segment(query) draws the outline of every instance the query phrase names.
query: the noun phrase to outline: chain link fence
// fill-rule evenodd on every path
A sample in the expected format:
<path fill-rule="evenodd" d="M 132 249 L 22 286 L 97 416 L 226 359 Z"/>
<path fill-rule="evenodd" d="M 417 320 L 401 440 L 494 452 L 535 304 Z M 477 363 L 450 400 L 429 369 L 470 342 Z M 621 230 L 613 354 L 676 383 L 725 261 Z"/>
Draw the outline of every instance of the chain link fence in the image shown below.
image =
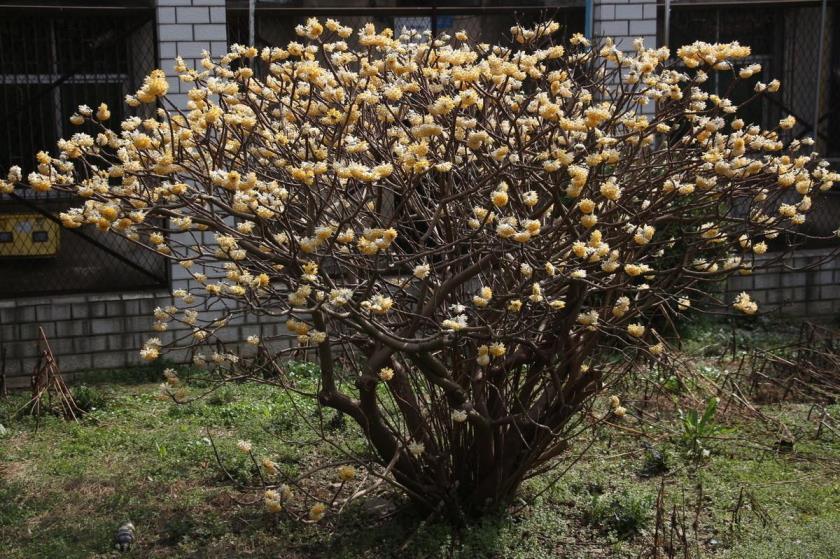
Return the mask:
<path fill-rule="evenodd" d="M 143 2 L 134 2 L 114 9 L 0 8 L 0 116 L 4 125 L 0 128 L 0 169 L 5 170 L 18 164 L 25 175 L 35 168 L 35 154 L 42 150 L 54 150 L 57 140 L 77 132 L 96 133 L 90 124 L 76 128 L 67 119 L 82 103 L 95 107 L 102 102 L 107 103 L 112 113 L 111 123 L 118 123 L 128 115 L 123 96 L 137 90 L 145 76 L 156 66 L 155 18 L 152 6 L 142 7 Z M 107 291 L 156 287 L 168 285 L 167 260 L 141 249 L 123 238 L 101 232 L 89 226 L 78 230 L 60 228 L 57 217 L 60 212 L 83 203 L 80 199 L 52 193 L 42 194 L 22 190 L 0 202 L 0 298 L 57 293 Z"/>

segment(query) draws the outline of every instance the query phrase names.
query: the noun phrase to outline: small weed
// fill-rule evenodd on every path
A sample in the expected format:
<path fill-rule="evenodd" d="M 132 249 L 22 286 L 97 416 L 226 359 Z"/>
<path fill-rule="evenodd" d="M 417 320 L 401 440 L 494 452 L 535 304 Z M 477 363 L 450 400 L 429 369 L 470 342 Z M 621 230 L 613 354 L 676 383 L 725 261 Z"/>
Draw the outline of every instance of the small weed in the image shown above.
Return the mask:
<path fill-rule="evenodd" d="M 725 429 L 714 420 L 718 403 L 718 398 L 710 398 L 707 402 L 705 409 L 701 415 L 693 409 L 687 411 L 679 410 L 682 428 L 680 443 L 686 450 L 690 457 L 694 459 L 700 459 L 709 455 L 708 440 L 722 433 Z"/>
<path fill-rule="evenodd" d="M 645 455 L 643 464 L 639 473 L 643 477 L 652 477 L 663 474 L 669 471 L 670 467 L 668 463 L 668 458 L 664 451 L 658 449 L 646 442 L 643 444 L 645 448 Z"/>

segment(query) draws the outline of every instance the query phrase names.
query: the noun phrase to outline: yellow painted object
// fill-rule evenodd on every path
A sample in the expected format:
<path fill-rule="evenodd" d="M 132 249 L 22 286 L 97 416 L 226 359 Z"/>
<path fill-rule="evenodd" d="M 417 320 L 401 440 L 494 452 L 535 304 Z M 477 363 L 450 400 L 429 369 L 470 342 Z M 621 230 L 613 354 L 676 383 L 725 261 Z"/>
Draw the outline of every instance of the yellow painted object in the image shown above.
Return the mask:
<path fill-rule="evenodd" d="M 0 257 L 46 257 L 55 256 L 59 250 L 60 240 L 60 227 L 54 222 L 40 214 L 0 214 Z"/>

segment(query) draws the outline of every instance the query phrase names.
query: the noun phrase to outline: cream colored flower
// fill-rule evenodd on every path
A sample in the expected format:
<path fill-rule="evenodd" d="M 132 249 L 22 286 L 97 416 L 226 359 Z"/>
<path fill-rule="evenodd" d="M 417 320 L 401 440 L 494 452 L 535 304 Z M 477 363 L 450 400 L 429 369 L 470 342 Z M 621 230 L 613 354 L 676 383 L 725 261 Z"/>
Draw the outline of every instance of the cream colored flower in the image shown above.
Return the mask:
<path fill-rule="evenodd" d="M 247 454 L 251 453 L 253 447 L 251 441 L 242 440 L 237 441 L 237 447 L 240 452 Z"/>
<path fill-rule="evenodd" d="M 639 338 L 645 335 L 645 328 L 642 324 L 634 323 L 627 326 L 627 333 L 633 337 Z"/>

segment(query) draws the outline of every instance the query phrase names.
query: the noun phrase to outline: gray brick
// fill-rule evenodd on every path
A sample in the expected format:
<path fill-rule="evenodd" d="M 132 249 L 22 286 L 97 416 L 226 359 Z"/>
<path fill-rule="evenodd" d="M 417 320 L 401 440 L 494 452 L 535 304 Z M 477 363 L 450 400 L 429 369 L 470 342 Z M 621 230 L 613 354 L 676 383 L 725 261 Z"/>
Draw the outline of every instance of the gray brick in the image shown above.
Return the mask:
<path fill-rule="evenodd" d="M 205 6 L 216 7 L 225 6 L 226 0 L 192 0 L 192 6 Z"/>
<path fill-rule="evenodd" d="M 227 41 L 227 30 L 225 24 L 207 24 L 205 25 L 196 25 L 194 28 L 194 39 L 196 40 Z M 206 50 L 210 50 L 208 46 Z"/>
<path fill-rule="evenodd" d="M 169 293 L 168 289 L 157 289 L 153 291 L 144 291 L 130 292 L 124 293 L 119 297 L 123 300 L 149 300 L 164 297 L 168 297 Z"/>
<path fill-rule="evenodd" d="M 124 301 L 115 301 L 106 303 L 106 316 L 111 317 L 118 317 L 123 316 L 127 313 L 125 309 L 127 303 Z"/>
<path fill-rule="evenodd" d="M 224 328 L 215 332 L 215 338 L 225 343 L 230 343 L 240 341 L 242 340 L 239 336 L 238 330 L 234 328 Z"/>
<path fill-rule="evenodd" d="M 141 300 L 137 301 L 138 306 L 138 310 L 137 314 L 150 319 L 155 308 L 170 305 L 173 301 L 171 297 L 170 296 L 146 300 Z"/>
<path fill-rule="evenodd" d="M 618 6 L 615 7 L 615 19 L 620 20 L 625 19 L 629 20 L 634 19 L 643 19 L 644 6 L 636 4 L 630 4 L 632 5 Z"/>
<path fill-rule="evenodd" d="M 124 333 L 119 337 L 121 338 L 119 344 L 115 347 L 121 348 L 128 353 L 135 353 L 139 352 L 145 342 L 150 336 L 133 333 L 130 334 Z M 109 342 L 109 348 L 110 346 L 110 340 Z"/>
<path fill-rule="evenodd" d="M 595 24 L 596 33 L 609 37 L 616 37 L 628 35 L 628 21 L 602 21 Z"/>
<path fill-rule="evenodd" d="M 226 23 L 226 8 L 222 7 L 209 7 L 210 13 L 210 21 L 213 23 Z"/>
<path fill-rule="evenodd" d="M 24 359 L 18 360 L 19 368 L 19 375 L 25 375 L 25 385 L 29 387 L 29 377 L 32 373 L 34 368 L 37 364 L 38 360 L 37 358 L 28 358 Z"/>
<path fill-rule="evenodd" d="M 12 317 L 11 322 L 20 324 L 32 322 L 36 320 L 35 306 L 19 306 L 12 310 Z"/>
<path fill-rule="evenodd" d="M 657 24 L 655 20 L 641 20 L 637 21 L 629 21 L 629 33 L 634 36 L 649 35 L 655 35 L 657 30 L 656 28 Z"/>
<path fill-rule="evenodd" d="M 631 52 L 635 50 L 634 43 L 634 37 L 624 36 L 622 37 L 614 37 L 615 43 L 616 48 L 623 52 Z"/>
<path fill-rule="evenodd" d="M 821 285 L 832 285 L 832 279 L 833 271 L 824 267 L 820 268 L 814 272 L 816 276 L 815 282 Z"/>
<path fill-rule="evenodd" d="M 91 302 L 107 302 L 121 299 L 122 295 L 118 293 L 107 293 L 105 294 L 91 294 L 86 297 L 84 301 Z"/>
<path fill-rule="evenodd" d="M 126 317 L 124 320 L 124 324 L 121 331 L 128 333 L 148 333 L 150 336 L 153 332 L 152 325 L 154 322 L 154 316 L 138 316 L 136 317 Z"/>
<path fill-rule="evenodd" d="M 608 4 L 601 4 L 599 5 L 595 5 L 593 11 L 593 16 L 594 20 L 610 20 L 615 19 L 616 6 Z"/>
<path fill-rule="evenodd" d="M 191 6 L 191 0 L 157 0 L 157 6 Z"/>
<path fill-rule="evenodd" d="M 218 57 L 223 56 L 228 52 L 228 45 L 226 41 L 215 41 L 211 43 L 211 49 L 210 49 L 212 56 Z"/>
<path fill-rule="evenodd" d="M 91 333 L 90 322 L 89 320 L 79 319 L 59 322 L 55 322 L 56 334 L 58 338 L 87 335 Z"/>
<path fill-rule="evenodd" d="M 181 280 L 188 280 L 192 279 L 192 276 L 188 270 L 179 265 L 176 265 L 171 267 L 171 277 L 173 281 L 173 289 L 184 288 L 182 287 L 175 287 L 174 282 Z"/>
<path fill-rule="evenodd" d="M 98 336 L 87 336 L 74 338 L 72 339 L 74 352 L 79 354 L 86 353 L 103 352 L 107 350 L 107 336 L 103 335 Z"/>
<path fill-rule="evenodd" d="M 65 355 L 58 359 L 59 366 L 63 371 L 67 371 L 87 369 L 93 369 L 93 362 L 91 354 L 71 354 L 69 355 Z"/>
<path fill-rule="evenodd" d="M 643 19 L 657 19 L 657 7 L 655 3 L 652 3 L 643 5 Z"/>
<path fill-rule="evenodd" d="M 840 285 L 823 284 L 820 288 L 821 292 L 820 295 L 821 299 L 834 300 L 840 300 Z"/>
<path fill-rule="evenodd" d="M 172 66 L 173 65 L 166 63 L 170 61 L 161 61 L 160 66 L 169 74 L 166 79 L 167 79 L 169 89 L 168 90 L 169 92 L 178 93 L 180 92 L 180 80 L 177 76 L 171 75 L 175 72 L 172 70 Z"/>
<path fill-rule="evenodd" d="M 104 302 L 95 302 L 89 304 L 89 316 L 93 318 L 99 318 L 107 316 L 107 303 L 103 301 Z"/>
<path fill-rule="evenodd" d="M 779 287 L 780 283 L 778 275 L 773 273 L 758 273 L 754 275 L 755 280 L 755 289 L 776 289 Z"/>
<path fill-rule="evenodd" d="M 7 360 L 15 360 L 23 358 L 25 356 L 30 356 L 37 355 L 37 344 L 33 341 L 25 343 L 8 344 L 5 348 L 7 352 Z M 34 350 L 30 349 L 34 347 Z"/>
<path fill-rule="evenodd" d="M 30 322 L 31 323 L 23 323 L 19 325 L 20 339 L 26 343 L 40 339 L 39 327 L 42 328 L 47 338 L 50 339 L 55 337 L 56 331 L 54 322 L 47 322 L 39 324 Z"/>
<path fill-rule="evenodd" d="M 787 273 L 781 274 L 781 285 L 785 287 L 790 287 L 795 286 L 797 287 L 806 285 L 807 274 L 803 273 L 791 273 Z"/>
<path fill-rule="evenodd" d="M 188 97 L 186 94 L 178 93 L 168 94 L 167 99 L 174 104 L 177 108 L 185 109 L 187 105 Z"/>
<path fill-rule="evenodd" d="M 19 336 L 18 329 L 18 325 L 14 324 L 4 324 L 0 326 L 0 343 L 7 342 L 12 342 L 16 340 Z"/>
<path fill-rule="evenodd" d="M 158 37 L 160 41 L 187 41 L 192 40 L 193 25 L 185 24 L 164 24 L 158 26 Z"/>
<path fill-rule="evenodd" d="M 71 318 L 71 305 L 51 304 L 46 305 L 39 305 L 36 307 L 36 320 L 40 322 L 58 320 L 66 320 Z"/>
<path fill-rule="evenodd" d="M 794 301 L 807 301 L 807 293 L 805 288 L 796 287 L 791 290 L 786 290 L 786 296 L 788 292 L 791 293 L 790 299 Z"/>
<path fill-rule="evenodd" d="M 121 331 L 123 327 L 123 319 L 117 318 L 108 318 L 106 319 L 96 319 L 91 322 L 91 330 L 94 335 L 99 335 L 108 334 Z"/>
<path fill-rule="evenodd" d="M 16 316 L 16 312 L 14 308 L 5 308 L 0 310 L 0 325 L 16 324 L 18 322 L 15 320 Z"/>
<path fill-rule="evenodd" d="M 208 23 L 210 20 L 209 8 L 201 6 L 203 7 L 180 7 L 176 8 L 177 20 L 178 23 Z"/>
<path fill-rule="evenodd" d="M 172 24 L 176 23 L 176 12 L 174 7 L 162 7 L 157 9 L 157 18 L 158 24 Z"/>
<path fill-rule="evenodd" d="M 71 305 L 71 318 L 76 319 L 83 319 L 89 317 L 89 310 L 88 305 L 85 301 L 85 303 L 75 303 Z"/>
<path fill-rule="evenodd" d="M 761 291 L 757 293 L 763 293 L 766 303 L 776 305 L 782 303 L 784 299 L 784 292 L 780 289 L 773 289 L 771 290 Z"/>
<path fill-rule="evenodd" d="M 111 333 L 106 336 L 106 343 L 107 349 L 112 352 L 116 352 L 123 351 L 127 350 L 123 343 L 123 335 L 119 333 Z"/>
<path fill-rule="evenodd" d="M 184 58 L 201 58 L 203 50 L 210 50 L 210 43 L 205 41 L 201 42 L 191 41 L 186 41 L 182 42 L 178 42 L 176 49 L 178 55 Z"/>
<path fill-rule="evenodd" d="M 115 369 L 124 367 L 130 364 L 130 359 L 126 352 L 122 351 L 113 352 L 97 353 L 91 358 L 95 368 L 100 369 Z"/>
<path fill-rule="evenodd" d="M 727 286 L 727 291 L 731 292 L 750 291 L 754 288 L 752 276 L 736 276 L 729 279 Z"/>
<path fill-rule="evenodd" d="M 174 59 L 176 56 L 177 42 L 159 42 L 159 56 L 161 60 L 166 59 Z"/>
<path fill-rule="evenodd" d="M 8 385 L 10 390 L 20 390 L 30 388 L 30 378 L 28 375 L 29 372 L 25 373 L 21 370 L 20 361 L 17 360 L 9 364 L 8 374 L 9 372 Z"/>

